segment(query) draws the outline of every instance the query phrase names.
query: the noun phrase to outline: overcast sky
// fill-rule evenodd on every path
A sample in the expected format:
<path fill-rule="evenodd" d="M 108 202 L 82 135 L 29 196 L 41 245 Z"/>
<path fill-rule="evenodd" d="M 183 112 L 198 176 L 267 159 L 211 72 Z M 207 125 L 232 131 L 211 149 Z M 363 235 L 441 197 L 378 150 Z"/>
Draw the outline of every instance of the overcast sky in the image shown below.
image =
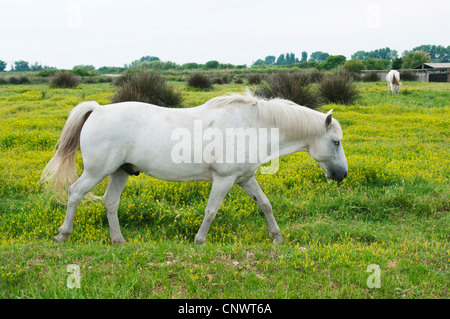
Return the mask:
<path fill-rule="evenodd" d="M 171 61 L 181 64 L 188 62 L 204 63 L 210 60 L 217 60 L 222 63 L 243 64 L 250 65 L 259 58 L 263 59 L 268 55 L 277 56 L 282 53 L 292 52 L 301 58 L 301 52 L 323 51 L 332 54 L 342 54 L 348 58 L 358 50 L 369 51 L 386 47 L 397 50 L 399 54 L 416 46 L 424 44 L 450 45 L 450 0 L 407 0 L 403 1 L 387 0 L 364 1 L 292 0 L 183 0 L 124 0 L 0 0 L 0 59 L 10 64 L 19 60 L 62 68 L 70 68 L 79 64 L 90 64 L 96 67 L 107 66 L 121 66 L 146 55 L 157 56 L 163 61 Z"/>

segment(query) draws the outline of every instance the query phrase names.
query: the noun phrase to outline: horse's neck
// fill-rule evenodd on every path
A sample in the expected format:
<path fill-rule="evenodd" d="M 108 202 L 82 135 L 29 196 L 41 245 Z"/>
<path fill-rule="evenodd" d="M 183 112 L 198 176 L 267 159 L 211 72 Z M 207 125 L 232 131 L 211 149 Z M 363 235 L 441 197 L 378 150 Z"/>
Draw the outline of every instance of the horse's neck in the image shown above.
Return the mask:
<path fill-rule="evenodd" d="M 272 150 L 267 156 L 262 158 L 262 163 L 266 163 L 274 159 L 278 158 L 294 153 L 302 151 L 309 151 L 309 141 L 306 139 L 300 139 L 296 140 L 291 138 L 288 138 L 281 134 L 280 134 L 278 142 L 278 147 L 275 152 L 272 145 Z"/>
<path fill-rule="evenodd" d="M 279 155 L 280 157 L 301 151 L 308 151 L 309 149 L 309 145 L 308 141 L 305 140 L 307 139 L 297 140 L 289 139 L 282 136 L 280 136 L 279 151 Z"/>

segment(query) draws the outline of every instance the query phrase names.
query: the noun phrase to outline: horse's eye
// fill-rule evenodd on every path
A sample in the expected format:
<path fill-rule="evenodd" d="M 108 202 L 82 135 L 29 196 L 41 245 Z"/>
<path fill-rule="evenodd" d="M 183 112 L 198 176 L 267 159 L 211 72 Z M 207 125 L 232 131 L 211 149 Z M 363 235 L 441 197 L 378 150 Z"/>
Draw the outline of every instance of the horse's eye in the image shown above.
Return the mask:
<path fill-rule="evenodd" d="M 341 145 L 340 144 L 340 141 L 333 141 L 333 143 L 337 146 Z"/>

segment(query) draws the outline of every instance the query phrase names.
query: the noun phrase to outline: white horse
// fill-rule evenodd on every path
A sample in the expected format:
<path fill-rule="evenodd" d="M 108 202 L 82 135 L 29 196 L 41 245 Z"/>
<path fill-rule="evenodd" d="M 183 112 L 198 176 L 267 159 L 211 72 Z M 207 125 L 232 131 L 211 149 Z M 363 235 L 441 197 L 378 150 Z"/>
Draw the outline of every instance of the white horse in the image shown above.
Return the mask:
<path fill-rule="evenodd" d="M 282 242 L 283 238 L 273 215 L 271 205 L 254 176 L 260 166 L 285 155 L 299 151 L 307 151 L 331 180 L 342 181 L 347 175 L 347 162 L 341 142 L 342 130 L 330 111 L 326 114 L 281 99 L 265 100 L 246 94 L 214 98 L 197 108 L 172 109 L 136 102 L 126 102 L 101 106 L 95 102 L 82 102 L 72 110 L 62 131 L 56 152 L 43 171 L 41 180 L 48 182 L 56 195 L 65 196 L 68 191 L 66 216 L 57 236 L 53 237 L 55 242 L 65 242 L 72 232 L 76 208 L 82 198 L 106 177 L 111 176 L 103 199 L 106 207 L 112 243 L 122 244 L 126 243 L 120 230 L 117 213 L 120 197 L 129 175 L 143 173 L 162 180 L 182 182 L 204 180 L 212 180 L 212 185 L 203 220 L 194 242 L 200 245 L 205 242 L 208 229 L 229 189 L 235 184 L 240 185 L 256 202 L 265 215 L 270 235 L 274 243 Z M 260 140 L 268 142 L 276 152 L 265 154 L 251 145 L 236 152 L 248 152 L 242 161 L 236 161 L 232 155 L 222 153 L 218 142 L 225 140 L 230 129 L 238 129 L 245 132 L 244 141 L 254 132 Z M 76 170 L 76 152 L 80 145 L 85 170 L 78 179 Z M 204 130 L 203 140 L 211 140 L 214 134 L 215 151 L 211 151 L 211 145 L 202 145 L 200 130 Z M 275 129 L 278 134 L 263 134 L 268 129 Z M 189 140 L 189 134 L 194 136 L 194 141 Z M 253 156 L 256 151 L 258 156 Z"/>
<path fill-rule="evenodd" d="M 390 71 L 389 71 L 386 77 L 386 80 L 388 84 L 388 93 L 391 92 L 394 94 L 398 93 L 401 85 L 400 80 L 400 73 L 396 70 L 392 70 Z"/>

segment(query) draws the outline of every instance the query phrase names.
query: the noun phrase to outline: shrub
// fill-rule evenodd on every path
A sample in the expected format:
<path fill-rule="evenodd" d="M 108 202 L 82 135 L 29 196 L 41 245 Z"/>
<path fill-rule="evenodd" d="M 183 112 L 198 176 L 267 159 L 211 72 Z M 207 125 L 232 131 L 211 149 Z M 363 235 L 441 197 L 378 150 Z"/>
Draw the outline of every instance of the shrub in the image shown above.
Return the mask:
<path fill-rule="evenodd" d="M 86 77 L 83 79 L 83 83 L 91 84 L 98 83 L 98 80 L 96 78 L 92 77 Z"/>
<path fill-rule="evenodd" d="M 248 77 L 248 83 L 251 84 L 256 84 L 256 85 L 260 84 L 261 80 L 262 80 L 262 76 L 259 74 L 250 74 Z"/>
<path fill-rule="evenodd" d="M 107 76 L 100 76 L 98 79 L 99 82 L 102 83 L 109 83 L 113 82 L 113 77 Z"/>
<path fill-rule="evenodd" d="M 353 60 L 346 61 L 344 65 L 344 69 L 350 72 L 354 72 L 359 73 L 366 68 L 366 67 L 363 61 L 358 59 L 351 59 Z"/>
<path fill-rule="evenodd" d="M 322 95 L 327 102 L 341 104 L 352 104 L 359 96 L 359 92 L 356 88 L 351 73 L 347 72 L 344 70 L 339 70 L 333 72 L 322 81 L 319 86 L 319 90 Z"/>
<path fill-rule="evenodd" d="M 213 81 L 212 79 L 213 84 L 217 84 L 221 85 L 219 84 L 224 84 L 223 81 L 223 79 L 219 77 L 215 77 L 214 79 L 213 77 Z"/>
<path fill-rule="evenodd" d="M 53 76 L 59 71 L 55 69 L 45 69 L 40 71 L 36 74 L 39 76 L 44 78 L 48 77 Z"/>
<path fill-rule="evenodd" d="M 418 76 L 417 75 L 414 71 L 408 70 L 401 70 L 400 73 L 400 78 L 401 80 L 410 81 L 416 81 L 418 80 Z"/>
<path fill-rule="evenodd" d="M 117 84 L 119 88 L 118 92 L 113 96 L 112 101 L 113 103 L 129 101 L 135 101 L 153 104 L 166 107 L 180 107 L 182 100 L 182 95 L 173 87 L 167 84 L 166 80 L 156 72 L 146 71 L 140 71 L 142 72 L 128 73 L 121 79 L 121 84 Z"/>
<path fill-rule="evenodd" d="M 202 72 L 194 72 L 188 77 L 187 84 L 188 86 L 197 88 L 202 89 L 211 89 L 212 87 L 212 82 L 210 78 L 205 74 Z"/>
<path fill-rule="evenodd" d="M 320 95 L 310 84 L 310 77 L 304 72 L 291 73 L 285 72 L 278 72 L 267 75 L 260 87 L 255 92 L 256 95 L 266 98 L 275 98 L 277 97 L 289 100 L 293 102 L 313 109 L 319 106 L 322 101 Z"/>
<path fill-rule="evenodd" d="M 224 75 L 223 74 L 222 79 L 223 84 L 229 84 L 230 82 L 230 77 L 228 75 Z"/>
<path fill-rule="evenodd" d="M 9 78 L 9 83 L 12 84 L 22 84 L 29 83 L 29 78 L 25 76 L 13 76 Z"/>
<path fill-rule="evenodd" d="M 75 87 L 80 83 L 80 79 L 73 74 L 72 72 L 66 71 L 61 71 L 56 73 L 55 74 L 51 80 L 51 85 L 52 87 L 61 88 L 71 88 Z"/>
<path fill-rule="evenodd" d="M 118 87 L 123 86 L 124 83 L 131 80 L 132 76 L 135 73 L 129 71 L 119 76 L 114 78 L 112 82 L 113 85 Z"/>
<path fill-rule="evenodd" d="M 361 80 L 365 82 L 375 82 L 380 81 L 380 77 L 378 73 L 379 72 L 373 71 L 368 71 L 363 75 L 361 76 Z"/>
<path fill-rule="evenodd" d="M 322 71 L 315 69 L 311 69 L 313 70 L 305 71 L 305 75 L 309 77 L 308 78 L 309 83 L 320 83 L 324 77 L 324 73 Z"/>
<path fill-rule="evenodd" d="M 243 84 L 244 83 L 242 79 L 240 78 L 237 79 L 233 82 L 236 84 Z"/>

